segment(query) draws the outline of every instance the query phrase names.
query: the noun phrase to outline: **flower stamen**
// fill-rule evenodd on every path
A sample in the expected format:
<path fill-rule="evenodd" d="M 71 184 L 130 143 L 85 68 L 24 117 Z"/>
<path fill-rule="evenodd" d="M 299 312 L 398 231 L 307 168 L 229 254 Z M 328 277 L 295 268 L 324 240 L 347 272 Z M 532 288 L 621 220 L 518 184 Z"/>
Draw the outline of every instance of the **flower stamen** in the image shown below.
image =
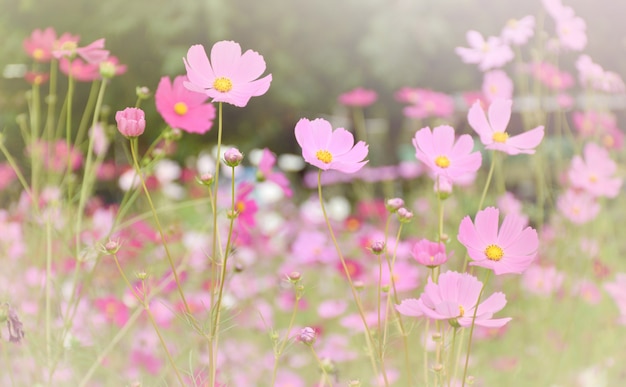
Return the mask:
<path fill-rule="evenodd" d="M 220 77 L 215 79 L 213 86 L 214 89 L 222 93 L 225 93 L 231 90 L 233 85 L 232 86 L 232 81 L 228 78 L 224 77 Z"/>
<path fill-rule="evenodd" d="M 435 158 L 435 163 L 438 167 L 443 168 L 448 168 L 450 165 L 450 160 L 445 156 L 442 155 Z"/>
<path fill-rule="evenodd" d="M 501 143 L 505 143 L 509 136 L 508 133 L 504 132 L 495 132 L 492 138 L 494 142 Z"/>
<path fill-rule="evenodd" d="M 327 164 L 331 163 L 333 159 L 332 155 L 329 151 L 325 150 L 320 150 L 316 152 L 316 158 L 326 164 Z"/>
<path fill-rule="evenodd" d="M 486 247 L 485 252 L 484 252 L 488 260 L 496 261 L 496 262 L 502 259 L 504 252 L 502 248 L 497 245 L 493 244 Z"/>
<path fill-rule="evenodd" d="M 174 106 L 174 110 L 176 114 L 181 116 L 185 115 L 188 111 L 188 107 L 186 103 L 182 102 L 177 102 Z"/>

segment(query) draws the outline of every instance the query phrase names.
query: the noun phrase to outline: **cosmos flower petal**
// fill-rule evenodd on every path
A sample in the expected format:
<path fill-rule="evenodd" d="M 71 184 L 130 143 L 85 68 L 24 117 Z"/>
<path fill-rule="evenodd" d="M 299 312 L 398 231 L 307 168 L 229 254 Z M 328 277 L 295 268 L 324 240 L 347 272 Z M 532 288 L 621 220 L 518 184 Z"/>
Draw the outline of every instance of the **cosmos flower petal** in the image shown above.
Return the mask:
<path fill-rule="evenodd" d="M 493 131 L 487 119 L 484 111 L 482 107 L 481 102 L 477 100 L 472 106 L 469 110 L 467 118 L 470 125 L 474 130 L 480 137 L 482 143 L 486 145 L 492 143 Z"/>
<path fill-rule="evenodd" d="M 211 64 L 216 77 L 225 77 L 232 78 L 237 69 L 238 69 L 241 56 L 241 48 L 239 44 L 233 41 L 221 41 L 214 44 L 211 50 Z"/>
<path fill-rule="evenodd" d="M 189 83 L 193 84 L 202 89 L 211 88 L 216 77 L 209 61 L 205 50 L 202 45 L 193 45 L 188 50 L 186 58 L 183 59 L 187 70 L 187 75 L 189 79 Z"/>
<path fill-rule="evenodd" d="M 489 120 L 493 132 L 506 132 L 507 127 L 511 116 L 512 106 L 512 100 L 496 99 L 490 105 L 488 110 Z"/>
<path fill-rule="evenodd" d="M 354 139 L 353 134 L 343 128 L 337 128 L 332 134 L 332 141 L 329 145 L 328 149 L 333 155 L 337 155 L 344 154 L 351 150 L 354 145 Z"/>
<path fill-rule="evenodd" d="M 499 214 L 499 210 L 494 207 L 488 207 L 483 210 L 478 212 L 475 218 L 475 226 L 476 230 L 480 230 L 480 232 L 486 242 L 491 244 L 496 242 L 498 233 Z"/>
<path fill-rule="evenodd" d="M 417 299 L 404 299 L 400 304 L 395 306 L 396 310 L 401 314 L 414 317 L 419 317 L 423 315 L 423 310 L 419 307 L 419 303 Z"/>

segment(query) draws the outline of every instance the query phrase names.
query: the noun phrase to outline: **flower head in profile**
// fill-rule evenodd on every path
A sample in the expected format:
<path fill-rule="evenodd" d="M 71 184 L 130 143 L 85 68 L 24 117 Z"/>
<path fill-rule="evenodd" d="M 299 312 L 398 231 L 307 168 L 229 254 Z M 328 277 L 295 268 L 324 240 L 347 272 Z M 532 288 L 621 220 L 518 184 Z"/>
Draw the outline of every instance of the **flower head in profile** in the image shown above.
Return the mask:
<path fill-rule="evenodd" d="M 460 136 L 455 143 L 455 132 L 453 128 L 449 126 L 444 125 L 436 127 L 432 130 L 427 127 L 417 131 L 413 140 L 413 144 L 416 150 L 416 157 L 428 167 L 435 177 L 439 176 L 443 176 L 453 181 L 461 179 L 476 172 L 480 167 L 482 160 L 481 152 L 473 152 L 474 142 L 471 136 L 466 134 Z"/>
<path fill-rule="evenodd" d="M 339 103 L 345 106 L 358 107 L 366 107 L 371 105 L 376 101 L 378 96 L 376 91 L 359 87 L 345 93 L 341 94 L 338 98 Z"/>
<path fill-rule="evenodd" d="M 488 118 L 480 103 L 474 103 L 468 113 L 468 121 L 470 125 L 480 137 L 481 141 L 487 149 L 491 149 L 501 151 L 511 155 L 523 153 L 532 155 L 544 136 L 544 127 L 540 126 L 524 133 L 514 136 L 510 136 L 506 131 L 511 116 L 512 106 L 512 100 L 495 99 L 490 105 L 488 111 Z"/>
<path fill-rule="evenodd" d="M 276 163 L 276 155 L 267 148 L 263 148 L 261 158 L 258 163 L 257 179 L 261 181 L 267 180 L 272 182 L 279 186 L 287 197 L 291 197 L 293 194 L 288 178 L 281 172 L 273 170 Z"/>
<path fill-rule="evenodd" d="M 447 262 L 448 258 L 446 252 L 445 245 L 441 242 L 433 242 L 426 239 L 422 239 L 415 244 L 412 250 L 412 255 L 415 260 L 421 264 L 433 268 L 439 266 Z"/>
<path fill-rule="evenodd" d="M 194 133 L 203 134 L 211 129 L 216 113 L 214 105 L 205 102 L 208 98 L 205 93 L 199 93 L 188 89 L 182 84 L 188 79 L 184 76 L 177 76 L 172 83 L 169 78 L 166 76 L 161 78 L 155 94 L 155 102 L 157 110 L 170 127 L 180 129 L 189 133 Z"/>
<path fill-rule="evenodd" d="M 302 148 L 303 154 L 305 161 L 323 170 L 336 170 L 346 173 L 353 173 L 358 171 L 367 163 L 368 145 L 361 141 L 355 144 L 353 135 L 348 131 L 343 128 L 338 128 L 333 131 L 331 124 L 327 121 L 319 118 L 312 121 L 304 118 L 296 123 L 295 132 L 296 140 Z"/>
<path fill-rule="evenodd" d="M 475 325 L 488 328 L 500 328 L 509 322 L 511 318 L 492 319 L 494 314 L 504 308 L 507 302 L 504 293 L 496 292 L 483 301 L 476 307 L 483 284 L 475 277 L 467 273 L 460 273 L 452 271 L 447 271 L 439 276 L 437 284 L 430 277 L 424 291 L 418 300 L 412 299 L 405 300 L 396 308 L 400 313 L 411 316 L 419 316 L 420 310 L 424 316 L 437 320 L 448 320 L 452 326 L 470 327 L 475 314 Z"/>
<path fill-rule="evenodd" d="M 539 243 L 537 232 L 530 227 L 523 228 L 526 220 L 522 217 L 512 214 L 505 217 L 499 229 L 499 210 L 492 206 L 478 212 L 473 224 L 469 216 L 464 217 L 459 227 L 458 240 L 467 248 L 468 254 L 473 261 L 469 264 L 493 270 L 496 275 L 511 273 L 520 274 L 526 270 L 536 257 Z"/>
<path fill-rule="evenodd" d="M 257 80 L 267 68 L 263 57 L 255 51 L 249 50 L 242 54 L 240 45 L 232 41 L 221 41 L 214 44 L 211 50 L 210 62 L 203 45 L 194 45 L 190 47 L 184 61 L 189 81 L 184 83 L 187 88 L 193 91 L 204 93 L 213 99 L 213 102 L 225 102 L 240 107 L 246 106 L 251 97 L 263 95 L 269 89 L 272 78 L 271 74 Z"/>
<path fill-rule="evenodd" d="M 88 63 L 91 64 L 98 64 L 106 60 L 109 55 L 109 51 L 104 49 L 105 43 L 105 39 L 102 38 L 95 41 L 86 46 L 82 47 L 77 47 L 77 41 L 72 40 L 68 40 L 64 42 L 58 42 L 58 48 L 53 51 L 52 54 L 56 59 L 64 58 L 63 57 L 72 59 L 78 55 Z"/>

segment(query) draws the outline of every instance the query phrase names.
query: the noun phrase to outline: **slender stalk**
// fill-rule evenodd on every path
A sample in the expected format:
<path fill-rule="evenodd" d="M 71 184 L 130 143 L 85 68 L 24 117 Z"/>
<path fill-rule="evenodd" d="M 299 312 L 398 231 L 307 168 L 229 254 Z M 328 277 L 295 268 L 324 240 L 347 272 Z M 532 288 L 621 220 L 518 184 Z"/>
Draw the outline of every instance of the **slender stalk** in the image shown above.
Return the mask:
<path fill-rule="evenodd" d="M 321 382 L 322 387 L 326 386 L 326 380 L 328 380 L 329 386 L 333 387 L 332 380 L 327 373 L 323 363 L 317 354 L 312 344 L 307 344 L 310 349 L 314 357 L 322 372 L 323 377 L 322 378 L 322 384 Z"/>
<path fill-rule="evenodd" d="M 368 345 L 372 346 L 374 342 L 372 338 L 371 333 L 366 320 L 362 306 L 351 277 L 350 273 L 336 238 L 326 211 L 323 199 L 322 191 L 321 178 L 322 169 L 318 171 L 318 194 L 323 216 L 326 222 L 330 235 L 339 257 L 346 276 L 350 286 L 351 291 L 357 307 L 359 315 L 362 321 L 368 341 Z M 385 386 L 388 387 L 389 384 L 384 365 L 383 353 L 377 352 L 378 359 L 381 366 L 381 371 L 384 381 Z M 370 347 L 371 355 L 374 356 L 374 352 Z"/>
<path fill-rule="evenodd" d="M 40 103 L 40 85 L 33 84 L 32 89 L 30 113 L 31 121 L 30 125 L 31 129 L 30 141 L 31 151 L 31 188 L 34 202 L 38 202 L 39 182 L 39 175 L 41 167 L 41 150 L 39 142 L 39 132 L 41 108 Z"/>
<path fill-rule="evenodd" d="M 45 128 L 48 144 L 51 144 L 54 139 L 55 130 L 54 125 L 54 121 L 56 106 L 57 95 L 56 94 L 57 85 L 58 63 L 57 59 L 52 59 L 50 66 L 49 91 L 48 96 L 46 101 L 48 105 Z"/>
<path fill-rule="evenodd" d="M 464 387 L 466 382 L 467 372 L 472 341 L 475 324 L 475 320 L 477 315 L 478 306 L 480 302 L 483 293 L 491 273 L 491 271 L 487 271 L 481 290 L 478 296 L 478 298 L 474 307 L 474 311 L 472 321 L 470 328 L 466 356 L 463 375 L 462 387 Z"/>
<path fill-rule="evenodd" d="M 16 161 L 6 147 L 4 143 L 4 134 L 0 134 L 0 150 L 7 160 L 12 169 L 15 173 L 19 182 L 24 190 L 32 200 L 34 208 L 35 208 L 38 214 L 39 211 L 39 202 L 34 201 L 33 194 L 28 183 L 25 178 L 20 169 Z"/>
<path fill-rule="evenodd" d="M 46 270 L 45 293 L 45 327 L 46 349 L 47 368 L 51 370 L 52 352 L 52 348 L 51 327 L 52 323 L 51 302 L 52 290 L 51 286 L 52 276 L 52 234 L 50 214 L 48 214 L 45 219 L 46 227 Z M 52 369 L 49 374 L 52 375 Z"/>
<path fill-rule="evenodd" d="M 353 114 L 353 121 L 355 132 L 357 135 L 357 139 L 362 141 L 367 142 L 367 132 L 365 122 L 365 118 L 363 109 L 355 106 L 352 110 Z"/>
<path fill-rule="evenodd" d="M 297 282 L 293 285 L 296 286 L 295 293 L 296 291 L 296 298 L 290 319 L 288 326 L 286 335 L 278 346 L 275 350 L 274 357 L 274 365 L 272 375 L 272 381 L 270 386 L 274 386 L 276 379 L 279 360 L 289 340 L 295 319 L 297 313 L 299 308 L 299 304 L 301 297 L 301 291 L 297 287 L 298 286 Z"/>
<path fill-rule="evenodd" d="M 67 103 L 66 108 L 66 120 L 65 124 L 66 128 L 66 134 L 65 132 L 66 140 L 67 151 L 69 155 L 72 143 L 72 110 L 73 102 L 74 86 L 75 82 L 70 69 L 68 76 L 68 88 L 66 100 Z M 71 157 L 68 157 L 66 174 L 68 175 L 71 174 Z M 72 198 L 71 190 L 68 185 L 68 198 Z"/>
<path fill-rule="evenodd" d="M 93 81 L 91 85 L 90 91 L 84 111 L 80 121 L 76 137 L 74 142 L 74 146 L 76 147 L 80 146 L 86 133 L 87 129 L 87 124 L 89 117 L 90 112 L 94 111 L 93 121 L 92 126 L 99 120 L 99 108 L 97 112 L 94 109 L 94 105 L 97 105 L 96 99 L 101 102 L 99 94 L 102 94 L 102 91 L 99 93 L 97 91 L 102 89 L 102 84 L 108 83 L 108 81 L 105 77 L 101 82 L 97 81 Z"/>
<path fill-rule="evenodd" d="M 452 364 L 451 360 L 454 356 L 455 348 L 456 344 L 456 340 L 458 328 L 454 326 L 453 331 L 453 333 L 451 346 L 450 351 L 447 352 L 447 366 L 446 366 L 448 382 L 447 380 L 447 386 L 450 387 L 452 378 L 453 370 L 453 368 L 456 369 L 456 364 Z"/>

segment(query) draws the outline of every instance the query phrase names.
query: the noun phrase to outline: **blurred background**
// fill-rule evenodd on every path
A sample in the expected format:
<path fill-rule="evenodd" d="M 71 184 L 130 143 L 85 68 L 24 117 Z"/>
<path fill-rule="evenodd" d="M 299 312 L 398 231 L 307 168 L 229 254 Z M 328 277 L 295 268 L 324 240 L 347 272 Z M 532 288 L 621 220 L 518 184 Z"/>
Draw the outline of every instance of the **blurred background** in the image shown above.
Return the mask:
<path fill-rule="evenodd" d="M 68 32 L 81 36 L 81 46 L 101 37 L 106 38 L 106 48 L 128 66 L 128 73 L 114 79 L 108 90 L 106 103 L 115 111 L 135 104 L 135 86 L 147 86 L 154 90 L 161 76 L 185 74 L 182 58 L 192 44 L 202 44 L 209 50 L 213 43 L 220 40 L 238 41 L 244 50 L 252 49 L 264 55 L 268 72 L 273 74 L 273 83 L 267 95 L 253 99 L 245 109 L 225 107 L 225 141 L 238 144 L 242 149 L 268 146 L 278 153 L 295 151 L 292 130 L 298 119 L 330 115 L 337 110 L 337 95 L 358 86 L 374 89 L 379 93 L 379 101 L 367 110 L 367 117 L 382 119 L 392 136 L 403 124 L 402 105 L 393 98 L 393 93 L 403 86 L 428 88 L 448 93 L 479 89 L 483 78 L 476 66 L 463 64 L 453 49 L 458 46 L 467 46 L 465 32 L 473 28 L 486 36 L 499 34 L 507 20 L 533 14 L 541 21 L 544 13 L 540 0 L 517 1 L 507 0 L 322 0 L 311 1 L 291 0 L 193 0 L 185 1 L 163 0 L 0 0 L 0 69 L 15 63 L 30 63 L 21 43 L 34 29 L 55 28 L 58 34 Z M 626 10 L 626 2 L 614 0 L 563 0 L 587 22 L 588 44 L 584 52 L 606 69 L 626 75 L 626 24 L 622 21 Z M 26 111 L 23 94 L 28 87 L 24 80 L 1 77 L 0 82 L 0 112 L 2 128 L 14 126 L 14 114 Z M 153 98 L 143 105 L 150 122 L 164 123 L 156 113 Z M 188 136 L 189 146 L 216 141 L 211 132 L 204 136 Z M 580 53 L 566 53 L 562 62 L 565 69 L 574 70 L 574 62 Z M 87 94 L 90 85 L 79 85 L 78 96 Z M 555 30 L 548 17 L 543 29 L 551 33 Z"/>

